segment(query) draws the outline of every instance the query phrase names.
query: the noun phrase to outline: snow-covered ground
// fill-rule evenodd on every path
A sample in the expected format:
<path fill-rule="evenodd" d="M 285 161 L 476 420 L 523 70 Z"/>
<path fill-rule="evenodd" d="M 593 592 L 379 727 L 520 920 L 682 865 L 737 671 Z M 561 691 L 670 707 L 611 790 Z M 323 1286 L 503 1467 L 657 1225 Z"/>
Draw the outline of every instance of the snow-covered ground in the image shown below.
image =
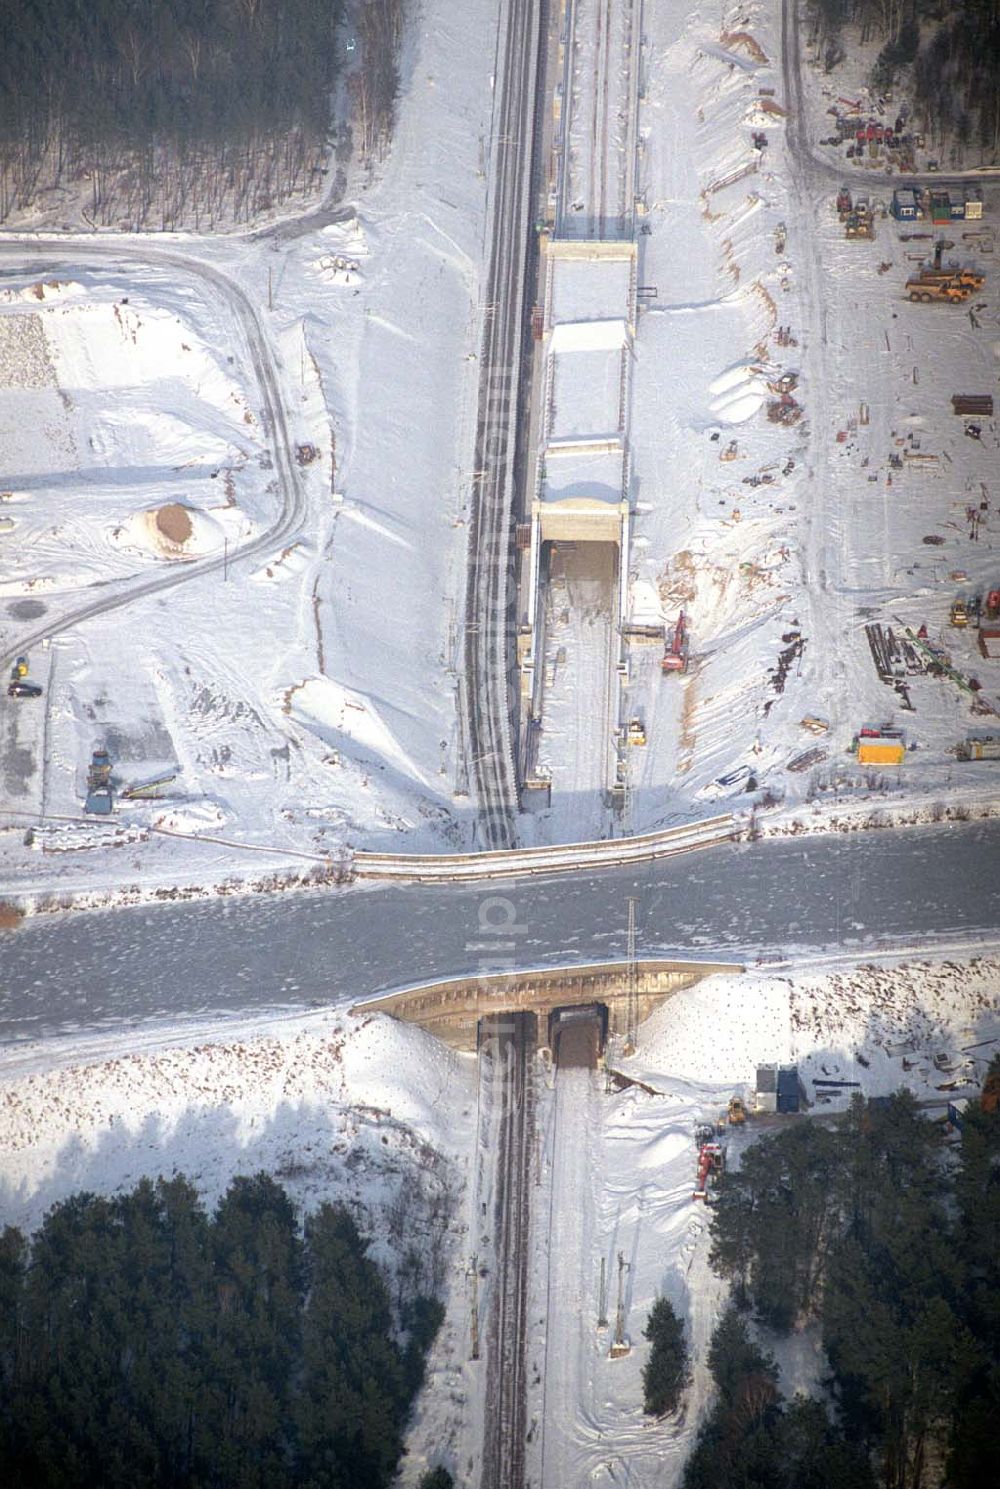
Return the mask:
<path fill-rule="evenodd" d="M 258 238 L 171 236 L 170 250 L 231 276 L 251 294 L 279 377 L 303 508 L 294 536 L 242 563 L 238 554 L 275 523 L 281 501 L 254 374 L 224 294 L 180 270 L 129 260 L 147 241 L 130 237 L 115 264 L 97 268 L 80 248 L 8 273 L 0 299 L 1 646 L 13 650 L 59 615 L 148 576 L 215 562 L 206 574 L 73 626 L 28 658 L 44 700 L 0 700 L 0 747 L 7 829 L 0 836 L 3 887 L 14 894 L 222 883 L 338 862 L 347 846 L 444 848 L 468 842 L 457 690 L 486 199 L 497 142 L 491 132 L 497 8 L 429 0 L 410 20 L 397 137 L 350 220 Z M 630 751 L 626 830 L 639 831 L 698 811 L 766 802 L 777 827 L 899 807 L 913 819 L 965 798 L 986 805 L 997 796 L 995 763 L 957 764 L 952 749 L 969 730 L 999 727 L 1000 663 L 979 657 L 973 632 L 948 626 L 950 599 L 996 585 L 996 421 L 972 440 L 949 408 L 951 392 L 996 390 L 998 306 L 993 260 L 955 232 L 953 255 L 983 267 L 988 282 L 967 308 L 910 305 L 901 285 L 930 242 L 905 243 L 892 219 L 878 219 L 876 242 L 845 242 L 828 174 L 794 175 L 785 137 L 777 3 L 751 0 L 722 14 L 672 3 L 643 14 L 638 189 L 643 201 L 639 280 L 644 287 L 631 382 L 633 542 L 629 592 L 632 621 L 671 624 L 683 607 L 692 633 L 688 676 L 661 677 L 655 647 L 633 646 L 625 712 L 647 724 L 647 749 Z M 907 675 L 911 708 L 877 677 L 864 628 L 919 628 L 983 685 L 975 698 L 947 678 Z M 172 775 L 161 802 L 117 801 L 128 860 L 97 830 L 63 835 L 54 819 L 79 815 L 90 750 L 110 744 L 118 788 Z M 608 829 L 592 790 L 568 789 L 527 831 L 570 840 Z M 859 768 L 848 748 L 860 725 L 892 718 L 915 747 L 898 769 Z M 817 137 L 839 78 L 804 63 L 809 138 Z M 797 374 L 798 422 L 773 425 L 764 412 L 779 375 Z M 556 731 L 549 743 L 553 779 L 590 768 L 594 730 L 578 760 Z M 986 185 L 984 227 L 996 226 L 999 186 Z M 800 728 L 807 714 L 830 723 L 820 738 Z M 844 89 L 857 94 L 858 64 L 846 62 Z M 51 817 L 26 847 L 24 828 Z"/>
<path fill-rule="evenodd" d="M 949 1095 L 973 1090 L 1000 1041 L 1000 962 L 981 958 L 713 977 L 664 1003 L 641 1029 L 637 1053 L 616 1065 L 640 1084 L 607 1094 L 599 1077 L 584 1070 L 565 1070 L 555 1083 L 540 1064 L 532 1319 L 528 1356 L 533 1449 L 562 1483 L 615 1481 L 611 1469 L 625 1460 L 637 1486 L 675 1482 L 710 1386 L 703 1358 L 724 1291 L 707 1267 L 707 1215 L 691 1195 L 695 1164 L 694 1125 L 715 1117 L 734 1090 L 751 1095 L 757 1063 L 796 1061 L 809 1102 L 816 1101 L 813 1077 L 847 1080 L 871 1095 L 906 1087 L 942 1111 Z M 380 1017 L 357 1019 L 331 1008 L 297 1016 L 156 1028 L 29 1043 L 5 1050 L 0 1064 L 0 1223 L 33 1228 L 49 1206 L 79 1188 L 110 1194 L 146 1176 L 184 1171 L 211 1204 L 237 1172 L 272 1171 L 305 1209 L 330 1198 L 350 1204 L 374 1239 L 374 1254 L 393 1267 L 413 1239 L 442 1279 L 448 1312 L 418 1409 L 403 1482 L 414 1484 L 423 1465 L 441 1451 L 454 1468 L 464 1462 L 486 1367 L 469 1362 L 468 1264 L 482 1221 L 468 1213 L 477 1085 L 473 1058 L 454 1054 L 420 1031 Z M 663 1293 L 685 1317 L 695 1357 L 694 1381 L 681 1421 L 650 1422 L 641 1413 L 640 1371 L 648 1348 L 641 1336 L 650 1305 Z M 625 1359 L 607 1358 L 615 1318 L 618 1252 L 625 1258 L 625 1331 L 634 1348 Z M 597 1328 L 601 1256 L 607 1264 L 609 1330 Z M 808 1372 L 811 1344 L 788 1349 L 788 1369 Z M 730 1162 L 754 1133 L 729 1132 Z"/>
<path fill-rule="evenodd" d="M 796 1063 L 811 1107 L 817 1100 L 814 1077 L 855 1082 L 820 1109 L 843 1109 L 852 1088 L 874 1096 L 906 1087 L 941 1117 L 949 1095 L 974 1091 L 1000 1042 L 999 964 L 993 959 L 921 963 L 775 977 L 761 973 L 713 977 L 662 1005 L 641 1029 L 636 1056 L 614 1064 L 641 1083 L 607 1095 L 595 1074 L 573 1069 L 542 1085 L 539 1120 L 543 1158 L 535 1221 L 535 1308 L 529 1354 L 529 1421 L 535 1419 L 535 1451 L 546 1463 L 545 1483 L 676 1485 L 711 1389 L 705 1354 L 727 1290 L 707 1265 L 708 1219 L 703 1204 L 691 1198 L 696 1166 L 695 1124 L 716 1119 L 734 1091 L 752 1100 L 757 1063 Z M 678 1416 L 659 1423 L 642 1415 L 641 1370 L 650 1349 L 641 1334 L 656 1297 L 666 1296 L 684 1319 L 692 1352 L 693 1382 Z M 808 1330 L 777 1349 L 788 1394 L 814 1383 L 820 1367 L 815 1339 Z M 756 1133 L 795 1119 L 760 1117 L 724 1137 L 731 1165 Z M 619 1254 L 624 1259 L 624 1331 L 633 1348 L 624 1358 L 610 1358 L 616 1313 Z M 601 1258 L 607 1279 L 607 1327 L 598 1327 Z"/>
<path fill-rule="evenodd" d="M 628 712 L 645 717 L 650 744 L 632 756 L 631 826 L 639 831 L 701 802 L 784 802 L 783 822 L 813 823 L 863 800 L 870 811 L 899 803 L 915 819 L 935 801 L 997 796 L 995 768 L 957 765 L 953 747 L 968 731 L 1000 728 L 1000 669 L 976 650 L 976 632 L 948 626 L 949 605 L 956 594 L 983 593 L 998 583 L 996 504 L 997 424 L 985 419 L 977 441 L 950 410 L 953 391 L 997 391 L 998 294 L 991 260 L 955 231 L 951 256 L 985 271 L 988 282 L 967 308 L 913 305 L 904 298 L 903 281 L 932 245 L 902 240 L 907 225 L 880 218 L 874 243 L 847 241 L 834 209 L 835 185 L 819 171 L 796 179 L 784 135 L 783 105 L 777 5 L 759 2 L 724 11 L 723 27 L 755 42 L 723 43 L 716 14 L 671 4 L 647 11 L 639 185 L 647 203 L 639 281 L 657 291 L 644 299 L 637 336 L 632 423 L 636 503 L 631 584 L 633 621 L 671 623 L 683 608 L 691 631 L 691 672 L 663 679 L 650 649 L 633 646 Z M 902 635 L 924 624 L 959 672 L 983 684 L 978 696 L 920 672 L 906 677 L 912 711 L 876 674 L 864 627 L 873 621 Z M 860 726 L 892 719 L 914 747 L 901 769 L 859 768 L 849 747 Z M 779 396 L 767 387 L 788 373 L 797 377 L 798 418 L 790 425 L 770 423 L 764 407 Z M 806 94 L 815 110 L 832 82 L 806 66 Z M 998 189 L 986 186 L 986 224 L 997 221 Z M 807 715 L 830 723 L 820 739 L 800 727 Z M 751 141 L 759 129 L 769 142 L 759 153 Z"/>
<path fill-rule="evenodd" d="M 229 871 L 252 875 L 337 856 L 346 843 L 445 846 L 462 838 L 455 695 L 481 314 L 479 281 L 490 161 L 496 10 L 484 1 L 458 8 L 438 0 L 413 11 L 403 53 L 404 90 L 395 145 L 362 197 L 357 217 L 296 237 L 283 227 L 264 239 L 172 235 L 169 249 L 231 276 L 253 299 L 278 374 L 303 504 L 300 530 L 247 563 L 238 554 L 274 523 L 281 504 L 273 470 L 275 430 L 263 427 L 260 393 L 223 294 L 210 294 L 198 277 L 128 262 L 149 240 L 129 236 L 113 271 L 73 265 L 72 239 L 49 274 L 44 260 L 6 275 L 0 311 L 0 485 L 4 565 L 0 591 L 0 649 L 14 651 L 54 618 L 116 585 L 201 557 L 228 560 L 203 576 L 75 627 L 29 655 L 31 673 L 47 690 L 41 703 L 0 699 L 5 806 L 15 815 L 1 847 L 5 888 L 53 887 L 83 870 L 96 887 L 120 884 L 122 863 L 94 832 L 89 854 L 25 852 L 23 827 L 42 816 L 79 816 L 91 748 L 108 743 L 118 789 L 173 773 L 161 803 L 116 801 L 117 819 L 227 841 Z M 137 845 L 129 867 L 157 883 L 221 878 L 203 846 L 152 836 Z"/>
<path fill-rule="evenodd" d="M 240 553 L 276 524 L 281 499 L 258 385 L 227 297 L 193 274 L 122 261 L 100 266 L 68 242 L 51 270 L 21 264 L 0 290 L 0 648 L 115 587 L 218 560 L 222 566 L 108 614 L 94 614 L 29 657 L 47 693 L 41 707 L 0 698 L 5 830 L 0 835 L 4 893 L 136 887 L 135 894 L 334 862 L 344 846 L 444 846 L 463 841 L 468 804 L 453 794 L 461 776 L 455 702 L 489 169 L 496 6 L 428 0 L 412 13 L 396 142 L 352 219 L 294 237 L 170 240 L 196 264 L 222 270 L 251 294 L 281 386 L 303 507 L 295 539 L 241 561 Z M 972 698 L 946 679 L 908 676 L 912 712 L 876 677 L 863 626 L 925 624 L 960 669 L 979 676 L 979 709 L 1000 700 L 1000 662 L 982 662 L 966 633 L 946 624 L 952 596 L 1000 583 L 995 552 L 997 457 L 995 421 L 984 421 L 980 441 L 950 411 L 950 393 L 996 391 L 1000 321 L 993 260 L 962 239 L 950 251 L 988 272 L 970 310 L 910 305 L 903 297 L 908 245 L 889 219 L 871 243 L 844 241 L 828 178 L 792 178 L 781 115 L 763 107 L 783 103 L 776 0 L 750 0 L 721 14 L 671 1 L 644 9 L 639 187 L 646 203 L 640 281 L 657 289 L 639 320 L 632 380 L 634 545 L 629 599 L 636 623 L 671 622 L 683 607 L 693 630 L 687 678 L 661 678 L 655 648 L 633 650 L 627 709 L 644 719 L 650 742 L 630 755 L 629 825 L 634 831 L 684 811 L 752 804 L 749 773 L 784 809 L 781 821 L 817 824 L 897 803 L 912 814 L 996 795 L 996 764 L 959 766 L 948 752 L 993 714 L 973 712 Z M 582 1071 L 561 1088 L 541 1089 L 532 1448 L 563 1482 L 674 1484 L 709 1389 L 705 1350 L 723 1293 L 707 1267 L 706 1215 L 692 1199 L 694 1129 L 737 1089 L 747 1094 L 758 1062 L 797 1061 L 810 1101 L 816 1078 L 879 1094 L 905 1084 L 931 1104 L 971 1088 L 1000 1040 L 1000 963 L 988 959 L 715 977 L 663 1005 L 624 1068 L 640 1083 L 611 1095 Z M 74 1188 L 113 1193 L 143 1175 L 185 1170 L 211 1203 L 234 1174 L 265 1167 L 305 1206 L 340 1197 L 358 1209 L 390 1265 L 411 1233 L 445 1237 L 447 1324 L 434 1351 L 403 1482 L 440 1453 L 459 1474 L 470 1456 L 485 1368 L 468 1363 L 468 1257 L 480 1221 L 447 1199 L 465 1184 L 475 1131 L 475 1068 L 418 1032 L 377 1019 L 353 1022 L 342 1009 L 34 1042 L 8 1047 L 0 1060 L 0 1221 L 30 1226 Z M 694 1382 L 681 1421 L 649 1423 L 640 1415 L 644 1319 L 661 1292 L 685 1315 L 695 1353 Z M 173 774 L 162 802 L 118 803 L 113 850 L 94 828 L 23 830 L 42 815 L 78 817 L 89 750 L 108 743 L 119 787 Z M 861 771 L 846 750 L 859 725 L 893 715 L 916 747 L 898 773 Z M 601 1257 L 612 1322 L 620 1251 L 625 1273 L 625 1325 L 632 1352 L 608 1360 L 609 1333 L 596 1328 Z M 767 383 L 794 372 L 803 415 L 791 426 L 769 423 Z M 591 791 L 546 820 L 568 839 L 598 829 Z M 810 130 L 817 132 L 831 80 L 807 72 Z M 787 1386 L 809 1377 L 809 1343 L 783 1353 Z M 563 718 L 568 722 L 589 681 L 564 670 Z M 672 938 L 713 939 L 668 913 Z M 997 222 L 998 187 L 988 186 L 986 224 Z M 803 732 L 806 714 L 829 722 L 823 736 Z M 729 1137 L 734 1162 L 751 1132 Z M 767 149 L 752 150 L 752 130 L 765 129 Z"/>

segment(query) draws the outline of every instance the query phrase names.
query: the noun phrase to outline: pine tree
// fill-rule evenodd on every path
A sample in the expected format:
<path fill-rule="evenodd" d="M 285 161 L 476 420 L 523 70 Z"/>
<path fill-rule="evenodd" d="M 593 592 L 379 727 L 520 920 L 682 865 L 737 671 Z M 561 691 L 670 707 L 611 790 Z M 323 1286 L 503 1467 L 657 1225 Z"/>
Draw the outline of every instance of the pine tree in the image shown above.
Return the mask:
<path fill-rule="evenodd" d="M 424 1474 L 419 1481 L 418 1489 L 453 1489 L 454 1480 L 451 1474 L 441 1465 Z"/>
<path fill-rule="evenodd" d="M 662 1416 L 676 1409 L 688 1378 L 688 1350 L 684 1335 L 684 1326 L 667 1299 L 659 1298 L 653 1305 L 644 1332 L 644 1337 L 652 1343 L 652 1349 L 642 1373 L 645 1412 L 651 1415 Z"/>

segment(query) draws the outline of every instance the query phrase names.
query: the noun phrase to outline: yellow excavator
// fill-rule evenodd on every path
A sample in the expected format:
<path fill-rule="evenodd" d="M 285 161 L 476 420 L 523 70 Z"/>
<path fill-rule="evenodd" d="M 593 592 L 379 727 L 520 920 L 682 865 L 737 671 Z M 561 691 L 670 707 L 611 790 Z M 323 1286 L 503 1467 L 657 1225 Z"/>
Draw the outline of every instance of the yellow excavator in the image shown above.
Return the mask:
<path fill-rule="evenodd" d="M 747 1110 L 745 1104 L 739 1096 L 733 1095 L 728 1104 L 728 1121 L 731 1126 L 743 1125 L 747 1119 Z"/>

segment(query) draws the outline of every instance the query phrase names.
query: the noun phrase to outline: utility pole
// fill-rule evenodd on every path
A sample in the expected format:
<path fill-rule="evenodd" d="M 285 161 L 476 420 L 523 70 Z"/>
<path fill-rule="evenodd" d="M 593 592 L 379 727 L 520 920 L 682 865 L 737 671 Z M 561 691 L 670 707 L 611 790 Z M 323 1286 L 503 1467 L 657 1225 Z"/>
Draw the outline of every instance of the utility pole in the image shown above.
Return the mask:
<path fill-rule="evenodd" d="M 624 1052 L 628 1056 L 634 1053 L 637 1042 L 638 1008 L 638 970 L 636 952 L 636 936 L 635 909 L 637 901 L 634 897 L 628 897 L 628 908 L 626 1018 L 626 1038 Z"/>
<path fill-rule="evenodd" d="M 470 1357 L 474 1362 L 480 1358 L 479 1324 L 478 1305 L 478 1256 L 474 1254 L 469 1272 L 471 1299 L 471 1317 L 470 1321 L 471 1343 L 471 1353 Z"/>
<path fill-rule="evenodd" d="M 607 1307 L 607 1291 L 606 1258 L 602 1255 L 600 1263 L 599 1307 L 597 1325 L 598 1329 L 608 1328 Z"/>
<path fill-rule="evenodd" d="M 623 1252 L 618 1252 L 618 1292 L 614 1336 L 609 1355 L 613 1359 L 622 1357 L 630 1353 L 631 1345 L 625 1334 L 624 1297 L 624 1275 L 630 1268 L 630 1264 L 626 1263 Z"/>

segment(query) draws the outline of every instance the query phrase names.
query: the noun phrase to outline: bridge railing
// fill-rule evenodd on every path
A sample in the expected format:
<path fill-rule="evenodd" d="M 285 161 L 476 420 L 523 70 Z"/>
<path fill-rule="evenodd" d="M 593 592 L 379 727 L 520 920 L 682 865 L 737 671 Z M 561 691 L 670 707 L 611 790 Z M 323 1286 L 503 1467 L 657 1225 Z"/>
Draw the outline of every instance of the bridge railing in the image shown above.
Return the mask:
<path fill-rule="evenodd" d="M 471 880 L 551 874 L 589 868 L 647 862 L 715 845 L 734 838 L 737 826 L 732 814 L 724 814 L 634 837 L 516 850 L 499 850 L 462 854 L 395 854 L 358 851 L 353 857 L 353 875 L 361 879 L 394 879 L 422 881 Z"/>

